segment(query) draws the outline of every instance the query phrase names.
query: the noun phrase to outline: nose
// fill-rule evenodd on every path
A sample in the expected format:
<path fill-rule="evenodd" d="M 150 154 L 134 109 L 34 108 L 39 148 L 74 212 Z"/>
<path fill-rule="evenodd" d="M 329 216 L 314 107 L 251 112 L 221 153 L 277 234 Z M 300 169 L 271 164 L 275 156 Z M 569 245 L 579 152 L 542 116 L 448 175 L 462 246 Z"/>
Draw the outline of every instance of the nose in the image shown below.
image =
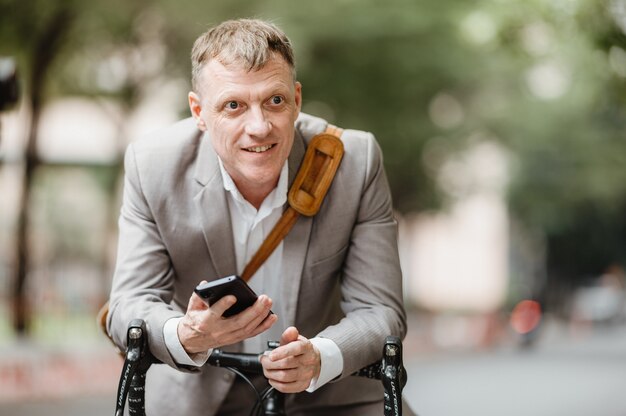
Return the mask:
<path fill-rule="evenodd" d="M 246 120 L 246 124 L 245 129 L 246 133 L 250 136 L 263 138 L 269 134 L 272 128 L 272 124 L 266 117 L 262 109 L 253 109 L 248 112 L 248 116 Z"/>

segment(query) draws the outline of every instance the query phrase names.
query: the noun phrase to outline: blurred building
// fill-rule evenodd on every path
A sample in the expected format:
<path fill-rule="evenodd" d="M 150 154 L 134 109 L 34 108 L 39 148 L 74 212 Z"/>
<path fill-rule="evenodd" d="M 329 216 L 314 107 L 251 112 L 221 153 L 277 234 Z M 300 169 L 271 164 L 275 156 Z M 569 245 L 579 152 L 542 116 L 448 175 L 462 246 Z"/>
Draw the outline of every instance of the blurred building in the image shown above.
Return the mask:
<path fill-rule="evenodd" d="M 480 141 L 468 151 L 443 164 L 440 170 L 440 181 L 451 197 L 448 207 L 440 212 L 429 214 L 422 214 L 404 219 L 401 223 L 401 254 L 405 277 L 406 295 L 410 303 L 437 315 L 439 325 L 433 329 L 435 341 L 443 345 L 469 345 L 482 343 L 491 330 L 490 317 L 504 306 L 509 286 L 509 221 L 505 196 L 507 177 L 507 160 L 504 151 L 491 141 Z"/>

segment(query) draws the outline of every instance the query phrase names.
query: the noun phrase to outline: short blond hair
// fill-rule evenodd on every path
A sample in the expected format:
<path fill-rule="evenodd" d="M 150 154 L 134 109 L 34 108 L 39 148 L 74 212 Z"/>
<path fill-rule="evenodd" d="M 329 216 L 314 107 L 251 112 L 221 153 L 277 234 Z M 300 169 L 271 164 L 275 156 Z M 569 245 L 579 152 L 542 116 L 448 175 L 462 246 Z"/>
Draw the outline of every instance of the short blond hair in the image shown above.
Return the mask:
<path fill-rule="evenodd" d="M 202 68 L 210 59 L 216 59 L 224 65 L 236 64 L 241 65 L 249 71 L 255 71 L 261 69 L 276 54 L 282 57 L 291 69 L 295 80 L 295 60 L 291 43 L 284 32 L 273 24 L 265 21 L 254 19 L 240 19 L 226 21 L 210 29 L 195 40 L 191 53 L 192 71 L 192 89 L 198 93 L 198 84 Z"/>

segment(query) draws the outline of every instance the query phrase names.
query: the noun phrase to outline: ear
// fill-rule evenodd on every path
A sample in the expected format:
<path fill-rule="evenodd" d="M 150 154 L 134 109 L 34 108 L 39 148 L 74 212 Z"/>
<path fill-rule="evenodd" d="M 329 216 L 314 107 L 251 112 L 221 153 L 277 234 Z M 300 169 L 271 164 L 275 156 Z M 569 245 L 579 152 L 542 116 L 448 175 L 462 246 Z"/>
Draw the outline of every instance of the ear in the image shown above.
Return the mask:
<path fill-rule="evenodd" d="M 295 102 L 297 110 L 297 114 L 299 114 L 301 110 L 302 102 L 302 86 L 300 82 L 296 82 L 295 85 Z"/>
<path fill-rule="evenodd" d="M 199 130 L 204 131 L 208 130 L 206 124 L 202 118 L 202 109 L 200 97 L 194 92 L 192 90 L 188 95 L 189 107 L 192 115 L 196 121 L 197 126 Z"/>

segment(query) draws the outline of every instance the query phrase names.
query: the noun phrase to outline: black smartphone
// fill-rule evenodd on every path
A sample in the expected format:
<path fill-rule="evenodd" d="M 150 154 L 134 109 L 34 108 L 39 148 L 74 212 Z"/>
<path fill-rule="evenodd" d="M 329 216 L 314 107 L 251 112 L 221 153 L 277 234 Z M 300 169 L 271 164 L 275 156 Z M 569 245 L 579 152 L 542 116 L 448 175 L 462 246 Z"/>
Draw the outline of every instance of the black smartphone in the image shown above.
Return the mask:
<path fill-rule="evenodd" d="M 234 275 L 208 282 L 199 284 L 193 291 L 210 305 L 212 305 L 226 295 L 233 295 L 237 298 L 237 302 L 223 313 L 223 317 L 229 317 L 237 314 L 254 304 L 257 299 L 257 296 L 247 283 L 238 276 Z"/>

